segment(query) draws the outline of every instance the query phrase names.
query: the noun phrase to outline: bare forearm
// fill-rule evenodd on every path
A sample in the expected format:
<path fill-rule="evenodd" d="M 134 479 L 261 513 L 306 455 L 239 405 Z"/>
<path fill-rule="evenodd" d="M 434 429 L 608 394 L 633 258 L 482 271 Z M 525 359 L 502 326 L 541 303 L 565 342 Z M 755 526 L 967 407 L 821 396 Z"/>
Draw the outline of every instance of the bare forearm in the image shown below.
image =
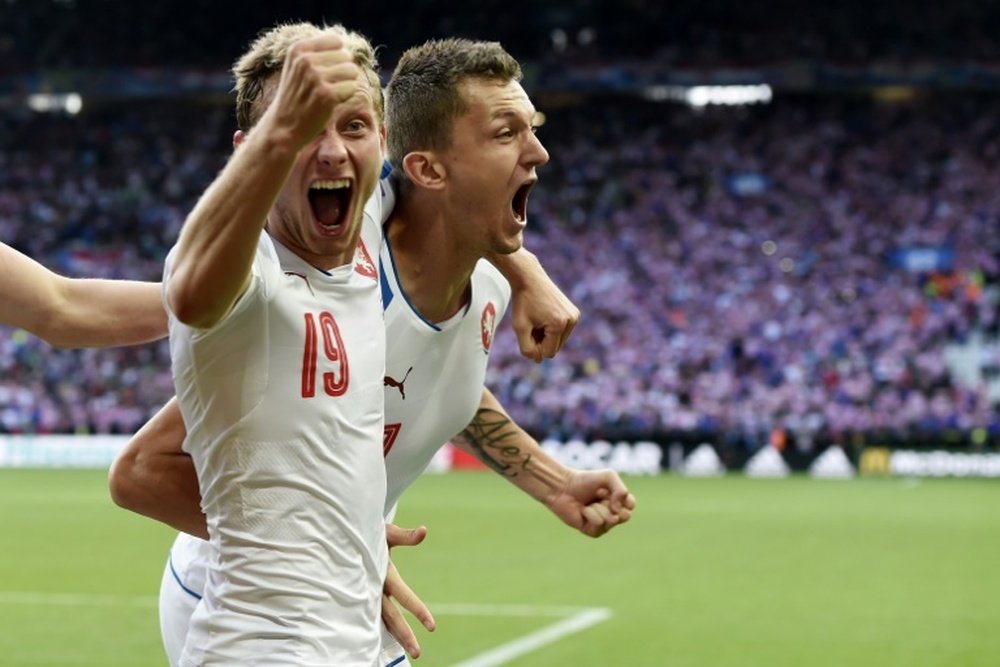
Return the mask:
<path fill-rule="evenodd" d="M 544 271 L 536 255 L 532 253 L 523 247 L 514 252 L 509 254 L 488 253 L 486 257 L 500 272 L 507 280 L 514 291 L 520 290 L 538 278 L 539 275 L 544 275 Z"/>
<path fill-rule="evenodd" d="M 148 282 L 77 279 L 64 279 L 62 306 L 52 320 L 52 325 L 44 338 L 56 346 L 92 346 L 137 344 L 161 338 L 167 334 L 167 318 L 162 304 L 160 284 Z"/>
<path fill-rule="evenodd" d="M 166 317 L 162 307 L 158 284 L 129 281 L 67 278 L 56 274 L 32 259 L 1 243 L 0 246 L 0 322 L 25 329 L 57 347 L 109 346 L 142 343 L 166 335 Z"/>
<path fill-rule="evenodd" d="M 130 480 L 112 488 L 112 499 L 121 507 L 168 525 L 178 530 L 204 539 L 208 538 L 206 519 L 199 506 L 200 495 L 191 459 L 183 454 L 171 457 L 163 457 L 152 468 L 147 460 L 140 458 L 134 462 Z M 150 493 L 150 489 L 156 489 L 155 493 Z"/>
<path fill-rule="evenodd" d="M 115 503 L 122 507 L 156 520 L 198 537 L 208 538 L 205 517 L 200 508 L 200 493 L 196 472 L 191 458 L 181 448 L 186 433 L 176 399 L 172 399 L 164 408 L 139 430 L 114 462 L 109 473 L 110 492 Z"/>
<path fill-rule="evenodd" d="M 203 195 L 186 221 L 179 239 L 168 290 L 168 303 L 181 321 L 196 327 L 210 327 L 224 317 L 247 286 L 255 250 L 269 212 L 294 162 L 296 149 L 289 138 L 268 129 L 262 119 L 260 126 L 250 133 L 234 153 L 224 170 Z"/>
<path fill-rule="evenodd" d="M 537 441 L 515 423 L 488 389 L 484 389 L 482 400 L 476 414 L 465 430 L 453 439 L 453 444 L 472 455 L 536 500 L 544 503 L 563 490 L 567 482 L 569 471 L 545 452 Z"/>

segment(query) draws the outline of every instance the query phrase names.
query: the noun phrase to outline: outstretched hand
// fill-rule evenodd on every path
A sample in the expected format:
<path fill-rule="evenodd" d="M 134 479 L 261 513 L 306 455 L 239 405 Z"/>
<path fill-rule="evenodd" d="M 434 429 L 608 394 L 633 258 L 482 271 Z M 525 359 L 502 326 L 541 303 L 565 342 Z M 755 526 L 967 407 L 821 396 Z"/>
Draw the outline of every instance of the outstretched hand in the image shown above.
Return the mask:
<path fill-rule="evenodd" d="M 546 504 L 563 522 L 590 537 L 600 537 L 616 526 L 629 521 L 636 504 L 635 497 L 630 493 L 617 472 L 609 469 L 591 471 L 573 471 L 563 489 L 548 500 Z"/>
<path fill-rule="evenodd" d="M 382 619 L 386 628 L 412 658 L 419 658 L 421 650 L 419 643 L 411 627 L 403 615 L 401 608 L 405 609 L 415 616 L 428 631 L 433 631 L 436 626 L 433 616 L 425 604 L 404 581 L 395 566 L 390 559 L 382 597 Z M 427 528 L 422 526 L 414 529 L 406 529 L 387 523 L 386 528 L 387 543 L 390 549 L 396 546 L 415 546 L 421 543 L 426 536 Z"/>

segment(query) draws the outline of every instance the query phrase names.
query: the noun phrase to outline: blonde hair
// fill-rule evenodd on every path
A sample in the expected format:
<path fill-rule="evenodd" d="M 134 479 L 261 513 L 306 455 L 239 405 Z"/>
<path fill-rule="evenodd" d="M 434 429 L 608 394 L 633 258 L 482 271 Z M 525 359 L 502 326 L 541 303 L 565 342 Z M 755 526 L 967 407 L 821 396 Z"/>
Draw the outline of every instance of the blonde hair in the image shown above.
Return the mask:
<path fill-rule="evenodd" d="M 291 24 L 280 24 L 259 35 L 244 54 L 237 60 L 232 70 L 235 77 L 237 127 L 246 133 L 259 120 L 267 106 L 270 81 L 282 71 L 290 46 L 300 40 L 324 34 L 333 34 L 342 38 L 354 57 L 354 62 L 361 68 L 372 87 L 375 110 L 380 120 L 384 118 L 384 103 L 375 50 L 367 38 L 338 24 L 318 26 L 311 23 L 304 22 Z"/>

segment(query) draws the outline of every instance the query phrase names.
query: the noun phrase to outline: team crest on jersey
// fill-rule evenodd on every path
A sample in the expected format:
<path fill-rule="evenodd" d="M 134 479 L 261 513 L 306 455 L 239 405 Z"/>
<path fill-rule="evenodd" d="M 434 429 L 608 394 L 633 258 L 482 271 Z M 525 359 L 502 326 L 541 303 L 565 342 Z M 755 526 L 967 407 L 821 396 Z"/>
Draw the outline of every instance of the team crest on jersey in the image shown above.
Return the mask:
<path fill-rule="evenodd" d="M 354 260 L 354 267 L 356 272 L 366 277 L 377 280 L 376 268 L 362 240 L 359 239 Z"/>
<path fill-rule="evenodd" d="M 491 347 L 493 340 L 496 321 L 496 310 L 493 302 L 488 302 L 484 308 L 481 318 L 481 333 L 484 352 L 488 353 Z"/>

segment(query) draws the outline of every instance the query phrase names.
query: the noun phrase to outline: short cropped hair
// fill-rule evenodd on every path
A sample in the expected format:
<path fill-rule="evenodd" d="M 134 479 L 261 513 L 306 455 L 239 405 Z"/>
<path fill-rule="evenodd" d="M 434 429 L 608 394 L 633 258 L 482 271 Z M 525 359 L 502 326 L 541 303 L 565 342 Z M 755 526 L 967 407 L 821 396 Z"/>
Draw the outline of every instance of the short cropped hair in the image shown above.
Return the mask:
<path fill-rule="evenodd" d="M 235 77 L 237 127 L 243 131 L 249 131 L 260 119 L 268 105 L 269 83 L 283 68 L 290 47 L 295 42 L 327 33 L 340 36 L 353 54 L 355 64 L 361 68 L 372 87 L 376 112 L 380 121 L 384 118 L 384 103 L 375 50 L 367 38 L 358 33 L 348 30 L 339 24 L 318 26 L 311 23 L 280 24 L 259 35 L 249 48 L 235 63 L 232 70 Z"/>
<path fill-rule="evenodd" d="M 402 160 L 408 153 L 419 150 L 445 150 L 451 145 L 453 122 L 468 110 L 469 106 L 459 87 L 466 79 L 479 79 L 501 83 L 521 80 L 522 72 L 519 64 L 499 43 L 452 38 L 430 41 L 406 51 L 397 64 L 387 88 L 386 112 L 388 157 L 397 173 L 402 173 Z"/>

